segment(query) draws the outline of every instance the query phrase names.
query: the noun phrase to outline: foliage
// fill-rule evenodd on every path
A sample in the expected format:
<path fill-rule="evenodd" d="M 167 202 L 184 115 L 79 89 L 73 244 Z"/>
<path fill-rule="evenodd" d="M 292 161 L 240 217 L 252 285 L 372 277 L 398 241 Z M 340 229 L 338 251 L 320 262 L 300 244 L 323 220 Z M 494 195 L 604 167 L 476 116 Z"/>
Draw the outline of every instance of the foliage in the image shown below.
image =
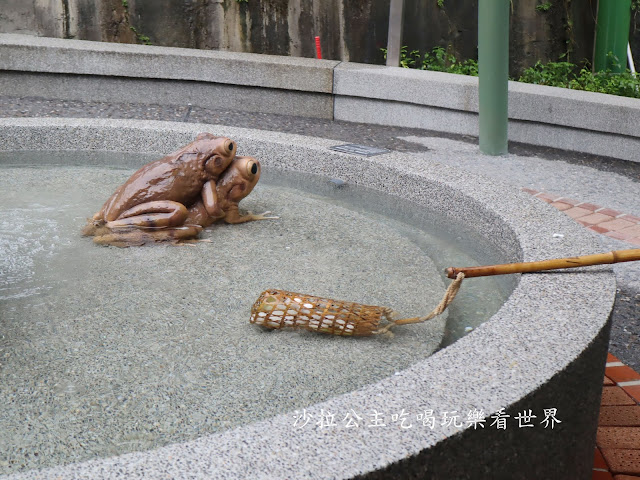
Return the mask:
<path fill-rule="evenodd" d="M 141 43 L 145 45 L 152 45 L 149 37 L 139 32 L 134 26 L 130 25 L 130 29 L 136 36 L 137 40 Z M 127 23 L 130 23 L 129 13 L 128 9 L 129 5 L 128 4 L 128 0 L 122 0 L 122 5 L 125 10 L 125 19 Z"/>
<path fill-rule="evenodd" d="M 575 65 L 569 62 L 550 62 L 546 64 L 542 64 L 539 60 L 534 66 L 525 70 L 519 80 L 520 82 L 568 88 L 570 83 L 570 77 L 575 70 Z"/>
<path fill-rule="evenodd" d="M 437 0 L 437 6 L 440 8 L 444 8 L 444 0 Z"/>
<path fill-rule="evenodd" d="M 548 11 L 552 7 L 552 3 L 549 1 L 547 1 L 543 3 L 536 6 L 535 9 L 538 11 L 544 12 Z"/>
<path fill-rule="evenodd" d="M 567 61 L 550 62 L 545 64 L 539 61 L 535 65 L 525 70 L 518 81 L 528 83 L 596 92 L 636 98 L 640 98 L 640 78 L 633 75 L 628 69 L 622 73 L 614 73 L 610 70 L 603 72 L 592 73 L 588 64 L 582 67 Z M 401 67 L 477 76 L 478 72 L 478 62 L 472 59 L 458 61 L 453 54 L 449 53 L 442 47 L 436 47 L 423 55 L 419 50 L 409 51 L 407 46 L 401 47 L 400 63 Z M 610 64 L 619 69 L 620 63 L 617 57 L 609 53 Z M 386 49 L 381 49 L 386 60 L 387 53 Z"/>
<path fill-rule="evenodd" d="M 152 44 L 149 37 L 138 32 L 136 28 L 132 26 L 130 26 L 130 28 L 134 33 L 137 37 L 138 41 L 145 45 L 152 45 Z"/>
<path fill-rule="evenodd" d="M 538 61 L 534 66 L 525 70 L 519 81 L 527 83 L 560 87 L 603 93 L 636 98 L 640 98 L 640 79 L 634 76 L 628 69 L 621 73 L 614 73 L 610 71 L 592 73 L 589 64 L 581 68 L 571 62 L 551 62 L 544 64 Z M 610 59 L 618 60 L 611 52 Z"/>
<path fill-rule="evenodd" d="M 408 47 L 404 46 L 401 48 L 400 61 L 400 66 L 404 68 L 413 68 L 423 70 L 439 71 L 443 72 L 477 76 L 478 72 L 478 68 L 477 61 L 470 59 L 460 62 L 456 58 L 456 57 L 441 47 L 434 47 L 431 52 L 427 52 L 423 55 L 417 50 L 408 51 Z M 387 53 L 386 49 L 382 49 L 386 60 Z"/>

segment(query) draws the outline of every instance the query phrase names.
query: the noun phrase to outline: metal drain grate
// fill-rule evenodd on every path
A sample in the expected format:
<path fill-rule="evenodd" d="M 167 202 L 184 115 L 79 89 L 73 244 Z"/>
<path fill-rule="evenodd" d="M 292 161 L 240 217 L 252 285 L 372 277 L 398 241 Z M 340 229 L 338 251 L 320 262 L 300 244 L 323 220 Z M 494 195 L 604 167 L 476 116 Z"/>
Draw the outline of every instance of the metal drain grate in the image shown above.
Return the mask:
<path fill-rule="evenodd" d="M 356 144 L 344 144 L 330 147 L 330 149 L 341 152 L 351 154 L 365 156 L 372 156 L 391 152 L 387 149 L 386 149 Z"/>

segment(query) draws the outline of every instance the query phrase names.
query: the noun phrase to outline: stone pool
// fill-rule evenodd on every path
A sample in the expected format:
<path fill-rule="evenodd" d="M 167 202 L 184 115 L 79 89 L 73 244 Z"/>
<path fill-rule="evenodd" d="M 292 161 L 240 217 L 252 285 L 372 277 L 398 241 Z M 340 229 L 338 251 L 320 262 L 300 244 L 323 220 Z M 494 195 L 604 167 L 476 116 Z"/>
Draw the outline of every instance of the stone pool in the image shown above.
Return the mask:
<path fill-rule="evenodd" d="M 38 339 L 44 358 L 20 359 L 15 365 L 35 365 L 34 382 L 51 392 L 52 398 L 38 397 L 37 390 L 15 391 L 16 396 L 33 394 L 42 407 L 28 412 L 30 421 L 19 426 L 28 434 L 48 436 L 41 415 L 55 416 L 53 405 L 69 405 L 68 418 L 95 415 L 97 427 L 79 426 L 78 451 L 98 436 L 110 411 L 115 418 L 131 407 L 122 438 L 107 438 L 130 444 L 129 455 L 108 447 L 86 462 L 55 466 L 41 473 L 25 472 L 25 476 L 79 475 L 114 478 L 160 476 L 221 477 L 225 475 L 284 478 L 348 478 L 365 473 L 371 478 L 430 474 L 474 478 L 473 460 L 480 454 L 493 475 L 518 468 L 514 478 L 542 477 L 550 466 L 524 456 L 535 444 L 536 454 L 549 459 L 554 473 L 572 477 L 589 470 L 607 338 L 608 317 L 616 287 L 611 273 L 603 266 L 578 272 L 531 275 L 496 283 L 497 297 L 508 296 L 502 306 L 488 307 L 488 322 L 473 324 L 471 333 L 428 357 L 428 349 L 418 350 L 414 331 L 388 343 L 362 342 L 285 332 L 266 335 L 232 319 L 245 300 L 249 306 L 256 296 L 233 288 L 282 280 L 283 261 L 287 254 L 303 257 L 326 277 L 344 266 L 343 275 L 358 273 L 359 279 L 305 279 L 304 270 L 287 288 L 342 297 L 345 287 L 359 299 L 405 306 L 409 313 L 429 307 L 411 289 L 418 283 L 433 286 L 432 298 L 444 289 L 436 240 L 421 246 L 396 224 L 380 227 L 380 219 L 334 203 L 335 219 L 323 217 L 327 202 L 319 192 L 300 197 L 273 181 L 247 198 L 245 208 L 274 210 L 282 220 L 212 230 L 209 245 L 118 250 L 102 248 L 76 249 L 66 231 L 84 215 L 72 201 L 83 189 L 101 199 L 99 188 L 118 182 L 119 171 L 94 165 L 103 181 L 88 187 L 87 166 L 66 166 L 83 187 L 68 182 L 69 200 L 46 201 L 29 213 L 52 233 L 52 243 L 40 242 L 44 259 L 58 243 L 91 269 L 70 267 L 66 260 L 56 267 L 67 270 L 87 291 L 59 280 L 59 290 L 47 304 L 30 306 L 44 318 L 50 309 L 68 312 L 68 320 L 30 324 L 28 316 L 13 316 L 5 343 Z M 502 261 L 529 260 L 592 253 L 598 245 L 570 220 L 523 194 L 442 165 L 395 153 L 365 158 L 330 151 L 331 141 L 221 127 L 145 122 L 67 120 L 2 120 L 2 150 L 103 151 L 162 154 L 188 142 L 202 129 L 235 138 L 245 153 L 258 157 L 265 167 L 340 180 L 410 201 L 474 232 Z M 314 252 L 304 252 L 304 237 L 295 242 L 282 232 L 316 232 L 314 218 L 332 232 L 324 248 L 338 248 L 326 256 L 342 254 L 353 241 L 343 224 L 357 222 L 365 234 L 359 249 L 373 256 L 322 266 Z M 541 416 L 543 408 L 556 408 L 561 422 L 556 429 L 474 429 L 464 422 L 467 412 L 481 410 L 488 416 L 501 411 L 512 416 L 531 408 Z M 186 386 L 204 385 L 241 365 L 251 381 L 226 385 L 227 413 L 214 429 L 199 431 L 213 416 L 202 407 L 215 402 L 211 391 L 189 392 L 190 401 L 180 403 L 177 392 Z M 152 405 L 133 401 L 124 383 L 100 397 L 105 403 L 85 404 L 77 382 L 67 381 L 80 370 L 86 378 L 145 378 L 141 397 L 165 398 Z M 231 294 L 224 298 L 200 293 L 209 287 L 199 266 L 206 250 L 214 248 L 219 235 L 226 245 L 241 245 L 249 228 L 256 243 L 220 251 L 220 256 L 241 260 L 243 281 L 238 281 L 229 262 L 214 263 L 211 272 L 220 288 Z M 25 192 L 34 191 L 60 174 L 60 167 L 42 166 L 42 176 L 25 174 L 25 165 L 11 175 Z M 427 411 L 460 413 L 462 424 L 440 422 L 433 428 L 419 423 Z M 374 247 L 380 243 L 395 244 L 413 260 L 401 264 L 411 275 L 409 286 L 395 267 L 404 260 Z M 363 419 L 361 429 L 315 423 L 328 415 Z M 102 275 L 104 284 L 135 285 L 113 299 L 113 289 L 91 290 L 87 279 Z M 432 352 L 443 342 L 448 327 L 443 318 L 442 324 L 423 325 L 433 334 Z M 290 367 L 312 352 L 326 363 L 308 362 L 308 376 Z M 148 286 L 151 275 L 159 282 L 152 301 L 136 298 L 136 292 Z M 195 283 L 178 294 L 169 274 L 193 277 Z M 98 305 L 92 314 L 74 312 L 72 297 Z M 143 361 L 168 355 L 166 374 L 160 374 Z M 231 319 L 207 329 L 207 308 Z M 141 325 L 122 314 L 137 308 L 151 312 Z M 107 369 L 92 371 L 92 364 L 81 363 L 88 353 L 96 356 Z M 90 343 L 77 327 L 80 320 L 95 326 Z M 373 264 L 387 272 L 389 282 L 381 289 Z M 371 413 L 380 414 L 385 428 L 368 428 Z M 165 446 L 152 449 L 149 430 L 163 438 Z M 254 278 L 258 262 L 264 262 L 270 275 Z M 154 334 L 157 341 L 136 348 L 134 343 Z M 299 388 L 292 403 L 285 403 L 293 382 Z M 159 425 L 143 425 L 149 412 L 155 413 Z M 67 342 L 65 348 L 45 343 L 57 336 Z M 136 266 L 128 276 L 113 262 Z M 56 363 L 65 374 L 58 377 L 46 367 Z M 206 343 L 212 339 L 222 355 L 215 356 Z M 180 247 L 181 261 L 165 253 Z M 186 422 L 179 411 L 186 410 L 196 420 Z M 32 296 L 47 295 L 37 283 Z M 85 382 L 92 395 L 105 393 Z M 32 208 L 18 201 L 13 210 Z M 453 451 L 459 460 L 454 464 L 447 460 Z M 271 253 L 263 248 L 276 237 Z M 231 359 L 240 352 L 243 358 L 234 365 Z M 574 402 L 578 384 L 582 402 Z M 315 419 L 301 427 L 302 419 Z"/>

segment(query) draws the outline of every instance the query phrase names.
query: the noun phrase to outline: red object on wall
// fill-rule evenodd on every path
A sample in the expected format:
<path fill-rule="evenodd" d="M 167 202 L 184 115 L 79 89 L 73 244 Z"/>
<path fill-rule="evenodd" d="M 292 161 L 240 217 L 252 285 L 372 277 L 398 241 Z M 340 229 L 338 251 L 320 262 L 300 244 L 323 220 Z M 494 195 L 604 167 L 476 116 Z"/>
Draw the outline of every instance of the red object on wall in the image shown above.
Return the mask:
<path fill-rule="evenodd" d="M 320 38 L 321 37 L 317 36 L 315 38 L 316 48 L 317 59 L 322 59 L 321 48 L 320 42 Z"/>

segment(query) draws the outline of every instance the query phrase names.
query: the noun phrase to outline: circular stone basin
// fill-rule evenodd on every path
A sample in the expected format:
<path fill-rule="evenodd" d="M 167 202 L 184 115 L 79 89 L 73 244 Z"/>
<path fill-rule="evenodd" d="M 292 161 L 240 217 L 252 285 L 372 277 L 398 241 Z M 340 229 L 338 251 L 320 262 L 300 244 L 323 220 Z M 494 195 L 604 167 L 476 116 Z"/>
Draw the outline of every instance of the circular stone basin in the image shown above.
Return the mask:
<path fill-rule="evenodd" d="M 273 287 L 392 307 L 409 316 L 428 312 L 444 290 L 437 259 L 425 256 L 425 249 L 374 216 L 266 181 L 241 204 L 254 211 L 273 210 L 281 219 L 213 229 L 204 235 L 206 242 L 180 247 L 100 248 L 74 233 L 130 171 L 67 166 L 42 169 L 37 177 L 18 167 L 4 178 L 38 201 L 6 201 L 16 227 L 2 232 L 17 237 L 15 258 L 38 257 L 32 267 L 35 283 L 28 279 L 5 305 L 23 305 L 26 310 L 10 319 L 2 342 L 33 343 L 13 350 L 33 355 L 3 360 L 3 377 L 16 376 L 5 364 L 29 373 L 29 381 L 7 392 L 7 407 L 28 421 L 10 427 L 41 439 L 41 456 L 63 456 L 46 422 L 63 413 L 80 452 L 91 440 L 101 451 L 76 457 L 98 459 L 46 469 L 42 476 L 215 478 L 269 475 L 274 478 L 349 478 L 359 475 L 448 475 L 451 479 L 474 475 L 480 455 L 487 472 L 525 471 L 519 478 L 543 478 L 546 464 L 535 459 L 538 450 L 565 478 L 581 476 L 589 468 L 606 349 L 607 319 L 616 289 L 611 273 L 601 266 L 584 272 L 523 276 L 501 309 L 470 334 L 432 355 L 446 334 L 445 320 L 398 330 L 395 338 L 352 339 L 283 331 L 267 333 L 247 324 L 249 307 L 263 289 Z M 203 129 L 238 141 L 241 153 L 256 156 L 266 168 L 321 175 L 372 188 L 436 211 L 482 235 L 503 261 L 528 260 L 592 253 L 598 248 L 573 222 L 523 194 L 415 157 L 393 153 L 368 159 L 330 151 L 335 142 L 216 126 L 66 119 L 62 120 L 1 120 L 0 139 L 4 150 L 103 150 L 163 154 L 191 141 Z M 464 421 L 472 408 L 488 416 L 500 411 L 513 416 L 526 407 L 542 417 L 542 408 L 557 408 L 562 425 L 552 433 L 540 427 L 525 436 L 489 428 L 476 430 Z M 20 400 L 44 391 L 49 391 L 40 408 Z M 51 182 L 66 195 L 63 201 L 42 194 Z M 171 445 L 114 457 L 129 443 L 129 450 L 144 450 L 160 443 Z M 441 422 L 443 412 L 459 412 L 458 422 Z M 524 470 L 522 460 L 535 444 L 537 452 Z M 434 428 L 424 422 L 428 411 L 439 417 Z M 456 466 L 446 460 L 453 449 L 458 453 Z M 566 380 L 580 377 L 579 387 Z M 572 443 L 571 452 L 557 446 Z M 576 408 L 577 391 L 584 401 Z M 63 256 L 48 253 L 67 249 Z"/>

